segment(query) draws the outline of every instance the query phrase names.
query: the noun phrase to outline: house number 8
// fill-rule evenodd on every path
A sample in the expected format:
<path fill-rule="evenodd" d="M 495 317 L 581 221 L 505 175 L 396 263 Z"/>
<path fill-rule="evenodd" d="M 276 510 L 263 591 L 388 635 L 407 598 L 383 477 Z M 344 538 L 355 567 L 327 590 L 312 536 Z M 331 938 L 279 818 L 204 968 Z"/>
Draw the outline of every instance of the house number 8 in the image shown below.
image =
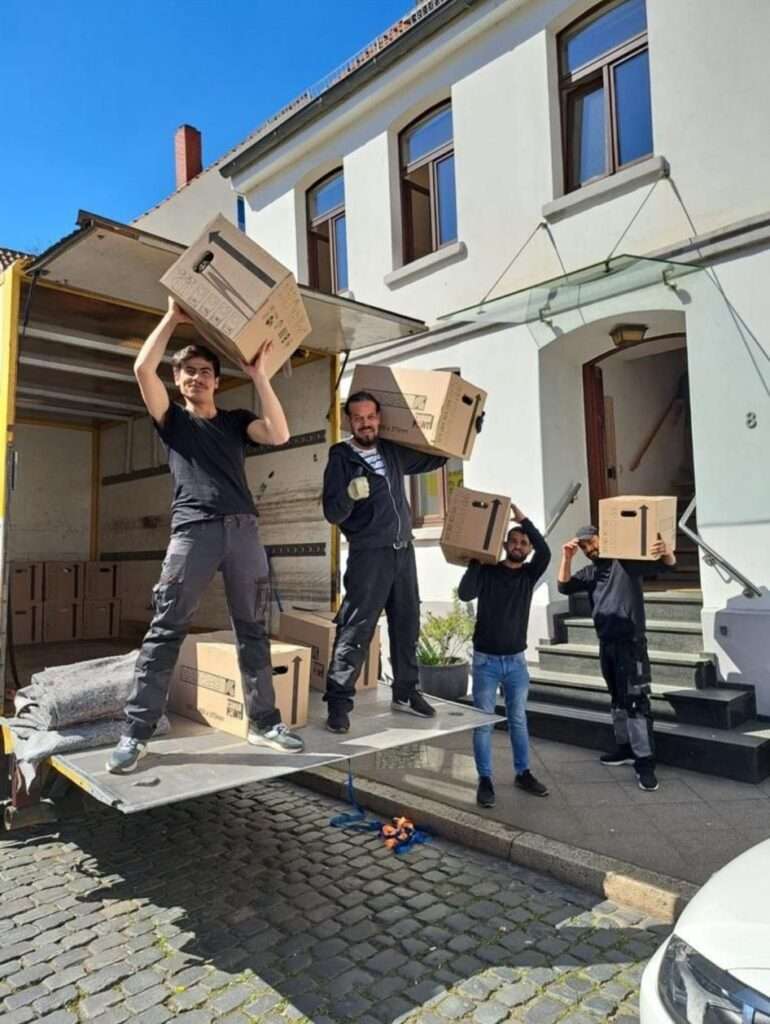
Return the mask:
<path fill-rule="evenodd" d="M 748 412 L 746 416 L 746 426 L 750 429 L 756 428 L 757 424 L 757 417 L 755 412 Z"/>

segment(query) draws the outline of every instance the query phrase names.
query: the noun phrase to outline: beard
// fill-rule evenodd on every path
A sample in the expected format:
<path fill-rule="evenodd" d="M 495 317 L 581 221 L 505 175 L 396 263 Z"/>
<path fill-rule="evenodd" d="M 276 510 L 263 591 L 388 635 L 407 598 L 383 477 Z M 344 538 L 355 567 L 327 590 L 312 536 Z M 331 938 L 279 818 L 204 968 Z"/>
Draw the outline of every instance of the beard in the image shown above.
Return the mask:
<path fill-rule="evenodd" d="M 526 559 L 527 555 L 521 554 L 522 553 L 508 551 L 507 556 L 508 560 L 517 564 L 523 563 Z"/>
<path fill-rule="evenodd" d="M 353 431 L 353 438 L 360 446 L 365 448 L 374 447 L 378 439 L 378 433 L 374 428 L 370 428 L 361 433 Z"/>

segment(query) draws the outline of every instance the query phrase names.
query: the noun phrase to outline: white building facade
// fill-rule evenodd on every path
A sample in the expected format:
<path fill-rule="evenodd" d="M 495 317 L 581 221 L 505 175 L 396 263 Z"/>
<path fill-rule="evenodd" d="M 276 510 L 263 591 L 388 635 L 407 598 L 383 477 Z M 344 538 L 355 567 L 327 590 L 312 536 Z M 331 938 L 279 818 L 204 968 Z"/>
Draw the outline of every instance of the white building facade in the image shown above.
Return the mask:
<path fill-rule="evenodd" d="M 770 6 L 762 0 L 609 0 L 430 0 L 380 52 L 214 166 L 136 223 L 155 233 L 186 242 L 219 210 L 235 220 L 238 195 L 246 232 L 310 284 L 426 321 L 427 334 L 350 357 L 348 377 L 357 360 L 454 370 L 489 392 L 486 422 L 462 477 L 467 487 L 511 495 L 538 525 L 549 523 L 575 484 L 582 487 L 549 538 L 555 559 L 534 599 L 529 643 L 552 635 L 554 613 L 565 610 L 555 584 L 560 545 L 593 516 L 597 499 L 615 493 L 674 494 L 697 501 L 697 527 L 704 540 L 755 585 L 760 596 L 742 597 L 742 586 L 717 566 L 693 563 L 681 586 L 703 589 L 702 650 L 715 653 L 722 678 L 757 684 L 759 709 L 770 715 L 770 190 L 770 65 L 766 59 Z M 447 480 L 437 478 L 415 493 L 417 550 L 423 600 L 448 602 L 460 572 L 444 562 L 438 544 Z M 622 344 L 623 332 L 642 338 L 638 345 Z"/>

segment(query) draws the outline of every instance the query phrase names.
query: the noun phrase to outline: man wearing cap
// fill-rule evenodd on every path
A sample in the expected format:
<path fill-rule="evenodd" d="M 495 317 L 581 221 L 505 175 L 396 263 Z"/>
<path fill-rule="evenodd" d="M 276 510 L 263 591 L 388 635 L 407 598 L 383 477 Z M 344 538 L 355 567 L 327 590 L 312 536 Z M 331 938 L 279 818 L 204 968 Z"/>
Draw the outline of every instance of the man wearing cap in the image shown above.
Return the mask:
<path fill-rule="evenodd" d="M 530 682 L 526 658 L 527 634 L 531 602 L 535 586 L 549 564 L 551 555 L 547 542 L 523 512 L 514 503 L 512 510 L 515 523 L 505 539 L 505 559 L 492 565 L 484 565 L 472 560 L 459 585 L 458 595 L 463 602 L 477 599 L 477 617 L 473 640 L 473 706 L 487 712 L 495 712 L 498 691 L 502 689 L 505 701 L 514 766 L 514 785 L 525 792 L 540 797 L 548 796 L 548 788 L 534 776 L 529 767 L 529 742 L 526 713 L 526 702 Z M 473 737 L 474 755 L 478 777 L 477 802 L 481 807 L 490 808 L 496 803 L 492 774 L 491 725 L 475 728 Z"/>
<path fill-rule="evenodd" d="M 337 628 L 324 699 L 328 704 L 327 730 L 336 733 L 349 732 L 355 685 L 380 615 L 385 611 L 388 623 L 393 681 L 392 710 L 427 718 L 435 716 L 435 710 L 418 690 L 417 644 L 420 626 L 420 604 L 414 548 L 412 542 L 411 515 L 404 488 L 404 476 L 434 471 L 446 463 L 446 457 L 427 455 L 380 438 L 380 404 L 374 395 L 359 391 L 348 398 L 344 408 L 350 422 L 352 437 L 331 447 L 324 477 L 323 507 L 326 520 L 338 525 L 350 545 L 344 582 L 345 596 L 336 618 Z"/>
<path fill-rule="evenodd" d="M 676 564 L 675 556 L 661 539 L 653 545 L 651 552 L 660 562 L 611 559 L 601 558 L 599 533 L 594 525 L 581 527 L 574 539 L 563 545 L 558 580 L 559 592 L 566 595 L 583 592 L 588 594 L 599 643 L 601 671 L 611 696 L 611 711 L 617 749 L 599 758 L 603 764 L 612 766 L 634 764 L 639 788 L 649 791 L 657 790 L 651 710 L 649 697 L 651 674 L 647 652 L 645 612 L 642 580 L 644 576 L 657 574 L 664 567 L 669 569 Z M 592 564 L 572 575 L 572 559 L 579 548 Z"/>

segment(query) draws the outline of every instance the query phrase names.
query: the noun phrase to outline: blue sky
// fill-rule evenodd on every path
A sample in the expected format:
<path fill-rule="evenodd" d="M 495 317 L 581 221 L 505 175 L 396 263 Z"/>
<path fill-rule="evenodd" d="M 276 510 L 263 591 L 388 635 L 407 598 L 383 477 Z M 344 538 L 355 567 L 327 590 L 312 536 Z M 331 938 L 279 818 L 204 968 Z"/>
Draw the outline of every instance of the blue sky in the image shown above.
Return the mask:
<path fill-rule="evenodd" d="M 411 0 L 135 0 L 46 0 L 41 4 L 4 0 L 0 44 L 0 139 L 0 245 L 36 253 L 73 229 L 79 207 L 127 222 L 170 193 L 174 189 L 173 134 L 179 123 L 191 123 L 203 132 L 204 164 L 211 162 L 257 127 L 261 121 L 356 52 L 413 6 Z"/>

